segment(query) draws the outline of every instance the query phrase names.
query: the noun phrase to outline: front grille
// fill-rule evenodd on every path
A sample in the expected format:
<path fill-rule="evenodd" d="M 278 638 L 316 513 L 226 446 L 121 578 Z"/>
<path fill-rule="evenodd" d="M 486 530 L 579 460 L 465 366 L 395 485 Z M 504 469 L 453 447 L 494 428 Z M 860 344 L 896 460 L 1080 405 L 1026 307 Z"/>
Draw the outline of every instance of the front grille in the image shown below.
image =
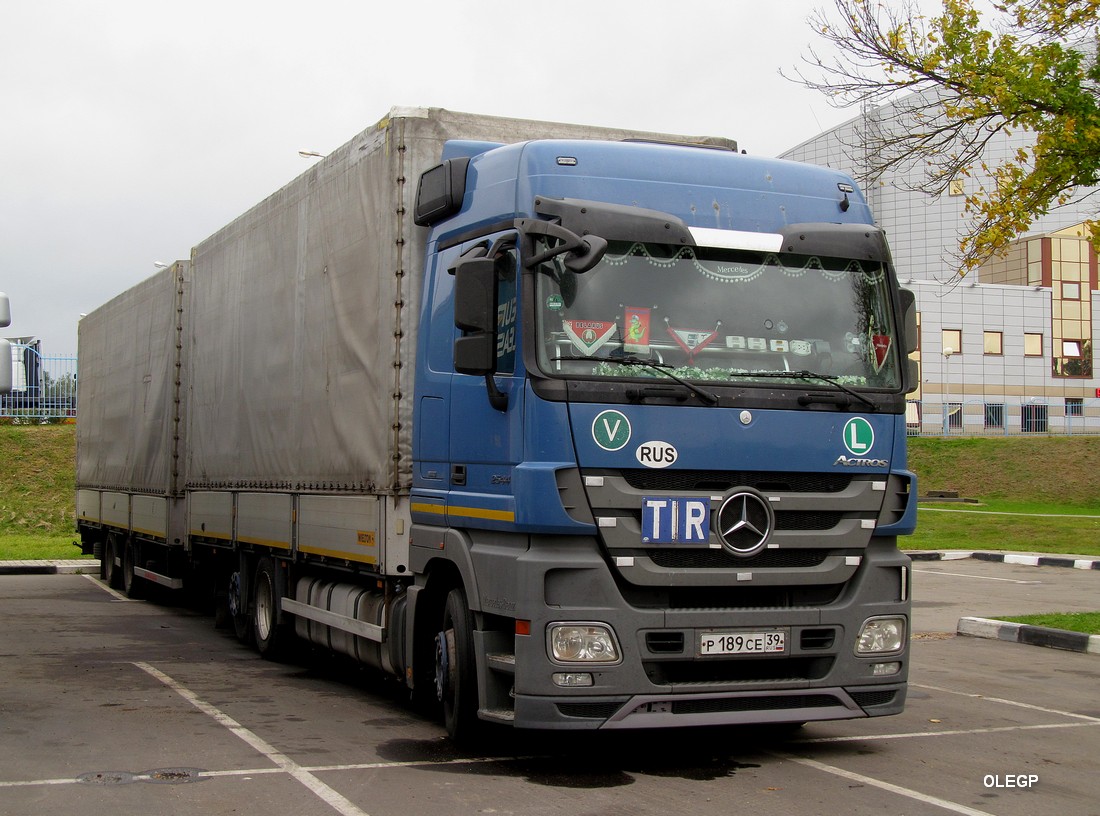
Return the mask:
<path fill-rule="evenodd" d="M 668 588 L 667 603 L 663 602 L 664 595 L 647 603 L 643 593 L 636 593 L 639 597 L 624 592 L 635 606 L 665 606 L 678 610 L 721 609 L 788 609 L 829 605 L 836 602 L 843 589 L 843 584 L 823 584 L 785 587 L 748 586 L 706 587 L 705 586 Z"/>
<path fill-rule="evenodd" d="M 775 519 L 776 530 L 830 530 L 836 527 L 844 517 L 844 513 L 835 511 L 821 511 L 819 512 L 775 512 Z"/>
<path fill-rule="evenodd" d="M 832 667 L 834 660 L 830 655 L 821 657 L 767 658 L 725 660 L 695 660 L 648 662 L 644 664 L 647 674 L 653 683 L 659 685 L 694 684 L 710 684 L 740 682 L 791 682 L 823 679 Z"/>
<path fill-rule="evenodd" d="M 864 708 L 869 707 L 885 705 L 892 703 L 897 694 L 896 690 L 883 690 L 879 691 L 875 691 L 855 692 L 851 693 L 852 699 L 859 705 Z"/>
<path fill-rule="evenodd" d="M 557 703 L 558 710 L 563 716 L 592 719 L 606 719 L 614 715 L 623 704 L 619 702 L 565 703 Z"/>
<path fill-rule="evenodd" d="M 830 695 L 822 694 L 804 694 L 806 695 L 741 697 L 674 701 L 672 708 L 674 714 L 697 714 L 735 712 L 827 708 L 841 705 L 838 699 Z"/>
<path fill-rule="evenodd" d="M 804 569 L 820 566 L 830 554 L 827 550 L 794 549 L 780 550 L 765 550 L 757 555 L 747 558 L 737 557 L 725 550 L 707 549 L 681 549 L 668 548 L 651 550 L 647 553 L 655 565 L 667 569 L 735 569 L 739 570 L 773 568 Z"/>
<path fill-rule="evenodd" d="M 842 473 L 795 473 L 744 471 L 631 469 L 622 471 L 622 476 L 631 487 L 641 490 L 721 493 L 735 487 L 752 487 L 762 492 L 813 493 L 836 493 L 845 490 L 851 482 L 851 475 Z"/>
<path fill-rule="evenodd" d="M 685 640 L 682 632 L 647 632 L 645 638 L 647 650 L 655 654 L 683 654 L 685 647 Z"/>
<path fill-rule="evenodd" d="M 819 629 L 806 629 L 802 631 L 800 638 L 800 645 L 803 650 L 824 649 L 829 649 L 833 646 L 836 636 L 835 630 L 828 628 L 823 628 Z"/>

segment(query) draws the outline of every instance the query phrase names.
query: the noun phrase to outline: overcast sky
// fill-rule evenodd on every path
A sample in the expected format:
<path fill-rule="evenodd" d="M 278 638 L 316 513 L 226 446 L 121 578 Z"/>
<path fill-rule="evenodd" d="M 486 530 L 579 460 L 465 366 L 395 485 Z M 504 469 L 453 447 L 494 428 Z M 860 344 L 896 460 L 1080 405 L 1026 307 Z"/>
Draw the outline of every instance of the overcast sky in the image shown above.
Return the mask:
<path fill-rule="evenodd" d="M 779 69 L 795 69 L 811 44 L 822 47 L 806 18 L 831 0 L 547 0 L 464 0 L 376 3 L 369 0 L 192 0 L 169 3 L 159 0 L 11 0 L 0 15 L 0 289 L 11 297 L 13 322 L 2 336 L 40 336 L 46 355 L 75 354 L 77 318 L 155 271 L 154 262 L 188 257 L 192 246 L 307 169 L 299 149 L 329 152 L 384 116 L 392 106 L 431 106 L 478 113 L 732 138 L 750 153 L 773 156 L 855 115 L 779 76 Z"/>

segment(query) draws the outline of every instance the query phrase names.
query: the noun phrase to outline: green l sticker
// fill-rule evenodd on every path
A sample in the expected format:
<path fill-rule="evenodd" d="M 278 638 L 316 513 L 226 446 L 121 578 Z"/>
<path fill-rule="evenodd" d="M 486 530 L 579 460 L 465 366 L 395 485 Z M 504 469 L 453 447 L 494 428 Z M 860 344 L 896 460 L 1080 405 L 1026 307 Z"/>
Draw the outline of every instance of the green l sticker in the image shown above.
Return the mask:
<path fill-rule="evenodd" d="M 846 423 L 843 433 L 843 440 L 846 447 L 852 454 L 858 456 L 866 454 L 870 451 L 874 443 L 874 431 L 869 421 L 861 417 L 854 417 Z"/>

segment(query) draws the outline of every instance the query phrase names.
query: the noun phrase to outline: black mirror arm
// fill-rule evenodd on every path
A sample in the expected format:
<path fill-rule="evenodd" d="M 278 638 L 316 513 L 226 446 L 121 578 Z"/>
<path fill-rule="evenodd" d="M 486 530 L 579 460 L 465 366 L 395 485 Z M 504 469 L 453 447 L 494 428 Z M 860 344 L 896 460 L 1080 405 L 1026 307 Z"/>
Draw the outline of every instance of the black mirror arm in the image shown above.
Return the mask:
<path fill-rule="evenodd" d="M 487 394 L 491 407 L 501 412 L 506 412 L 508 407 L 508 394 L 500 390 L 492 373 L 486 373 L 485 378 L 486 382 Z"/>
<path fill-rule="evenodd" d="M 566 261 L 566 266 L 572 271 L 580 273 L 592 268 L 602 257 L 607 247 L 607 242 L 598 236 L 590 235 L 582 237 L 556 223 L 535 219 L 517 219 L 516 228 L 526 236 L 545 235 L 563 242 L 525 259 L 524 266 L 530 270 L 552 258 L 566 253 L 570 256 Z"/>

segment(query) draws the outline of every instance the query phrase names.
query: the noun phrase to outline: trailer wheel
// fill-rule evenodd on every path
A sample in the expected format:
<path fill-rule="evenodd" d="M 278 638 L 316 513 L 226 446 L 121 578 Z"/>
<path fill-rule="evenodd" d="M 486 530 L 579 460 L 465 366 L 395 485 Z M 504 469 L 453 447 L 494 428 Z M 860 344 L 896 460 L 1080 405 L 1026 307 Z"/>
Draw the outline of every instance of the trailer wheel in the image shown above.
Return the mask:
<path fill-rule="evenodd" d="M 474 621 L 463 590 L 455 587 L 447 596 L 442 618 L 442 626 L 435 640 L 435 672 L 437 698 L 442 705 L 445 726 L 449 735 L 457 742 L 471 742 L 478 730 L 477 708 L 478 704 L 476 671 L 473 644 Z"/>
<path fill-rule="evenodd" d="M 281 597 L 278 567 L 272 558 L 265 557 L 260 559 L 255 572 L 252 612 L 253 633 L 256 647 L 261 655 L 267 659 L 278 660 L 286 653 L 288 644 L 292 636 L 287 625 L 279 622 L 281 607 Z"/>
<path fill-rule="evenodd" d="M 121 587 L 128 598 L 137 599 L 141 597 L 143 588 L 140 579 L 135 575 L 134 570 L 136 558 L 136 544 L 132 542 L 124 544 L 122 550 Z"/>
<path fill-rule="evenodd" d="M 99 576 L 101 580 L 105 580 L 106 565 L 105 546 L 105 540 L 101 537 L 96 537 L 93 546 L 93 556 L 100 561 L 99 570 Z"/>
<path fill-rule="evenodd" d="M 252 624 L 242 590 L 242 580 L 240 571 L 235 571 L 230 575 L 227 599 L 229 615 L 233 623 L 235 635 L 242 644 L 251 645 L 253 634 Z"/>
<path fill-rule="evenodd" d="M 102 566 L 103 578 L 109 586 L 116 589 L 120 588 L 121 580 L 121 570 L 118 565 L 118 561 L 120 554 L 120 545 L 118 537 L 115 533 L 110 533 L 107 538 Z"/>

